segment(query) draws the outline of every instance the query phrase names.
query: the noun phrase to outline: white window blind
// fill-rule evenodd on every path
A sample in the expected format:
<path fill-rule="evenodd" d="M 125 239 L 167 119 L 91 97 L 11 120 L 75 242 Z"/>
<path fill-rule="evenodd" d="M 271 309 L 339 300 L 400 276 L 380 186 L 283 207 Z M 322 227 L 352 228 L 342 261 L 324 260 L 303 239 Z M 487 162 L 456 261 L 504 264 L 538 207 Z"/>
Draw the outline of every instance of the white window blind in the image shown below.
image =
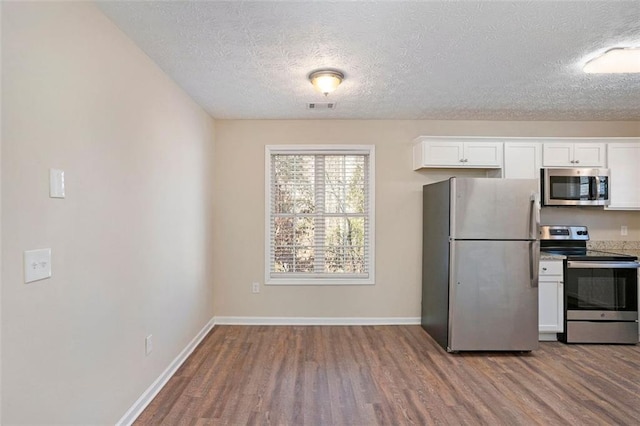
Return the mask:
<path fill-rule="evenodd" d="M 324 149 L 299 147 L 279 149 L 267 147 L 268 182 L 267 247 L 267 284 L 326 284 L 373 284 L 372 209 L 372 147 L 357 149 L 350 147 L 340 149 L 333 146 Z"/>

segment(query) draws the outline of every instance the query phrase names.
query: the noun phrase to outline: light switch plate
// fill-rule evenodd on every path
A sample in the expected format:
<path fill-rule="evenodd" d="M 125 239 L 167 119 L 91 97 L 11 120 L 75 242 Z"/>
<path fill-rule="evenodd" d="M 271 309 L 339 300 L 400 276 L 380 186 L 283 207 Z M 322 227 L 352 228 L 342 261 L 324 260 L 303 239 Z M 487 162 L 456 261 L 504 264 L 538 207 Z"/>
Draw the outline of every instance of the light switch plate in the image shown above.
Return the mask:
<path fill-rule="evenodd" d="M 52 277 L 51 260 L 51 251 L 50 247 L 45 249 L 29 250 L 24 252 L 24 275 L 25 283 L 28 283 Z"/>
<path fill-rule="evenodd" d="M 153 350 L 153 335 L 148 335 L 145 339 L 145 355 L 148 356 Z"/>
<path fill-rule="evenodd" d="M 65 198 L 65 192 L 64 171 L 57 169 L 50 169 L 50 198 Z"/>

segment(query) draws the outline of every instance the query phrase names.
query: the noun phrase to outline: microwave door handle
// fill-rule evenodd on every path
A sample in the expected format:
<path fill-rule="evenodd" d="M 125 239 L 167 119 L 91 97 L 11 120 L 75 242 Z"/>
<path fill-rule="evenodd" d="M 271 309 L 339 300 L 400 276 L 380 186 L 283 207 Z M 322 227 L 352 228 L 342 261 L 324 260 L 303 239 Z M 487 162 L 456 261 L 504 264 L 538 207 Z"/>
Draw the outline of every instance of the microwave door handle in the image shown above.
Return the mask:
<path fill-rule="evenodd" d="M 595 184 L 596 188 L 595 193 L 595 199 L 596 201 L 600 199 L 600 177 L 598 176 L 596 176 L 594 180 L 595 180 Z"/>
<path fill-rule="evenodd" d="M 593 176 L 589 178 L 589 200 L 596 200 L 598 199 L 599 183 L 599 179 L 597 176 Z"/>
<path fill-rule="evenodd" d="M 596 196 L 596 192 L 597 190 L 595 187 L 595 180 L 596 178 L 592 176 L 588 178 L 588 200 L 594 200 Z"/>

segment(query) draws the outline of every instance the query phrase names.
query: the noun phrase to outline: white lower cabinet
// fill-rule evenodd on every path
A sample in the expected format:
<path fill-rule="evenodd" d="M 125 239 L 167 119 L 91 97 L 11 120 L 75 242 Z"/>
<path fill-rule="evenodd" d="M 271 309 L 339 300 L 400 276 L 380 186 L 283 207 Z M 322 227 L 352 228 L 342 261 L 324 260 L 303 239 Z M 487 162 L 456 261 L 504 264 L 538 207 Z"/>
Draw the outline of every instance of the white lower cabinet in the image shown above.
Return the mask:
<path fill-rule="evenodd" d="M 540 263 L 539 286 L 539 332 L 541 336 L 541 340 L 556 340 L 555 333 L 564 332 L 563 279 L 563 264 L 562 260 L 542 260 Z M 543 335 L 548 334 L 548 336 Z"/>

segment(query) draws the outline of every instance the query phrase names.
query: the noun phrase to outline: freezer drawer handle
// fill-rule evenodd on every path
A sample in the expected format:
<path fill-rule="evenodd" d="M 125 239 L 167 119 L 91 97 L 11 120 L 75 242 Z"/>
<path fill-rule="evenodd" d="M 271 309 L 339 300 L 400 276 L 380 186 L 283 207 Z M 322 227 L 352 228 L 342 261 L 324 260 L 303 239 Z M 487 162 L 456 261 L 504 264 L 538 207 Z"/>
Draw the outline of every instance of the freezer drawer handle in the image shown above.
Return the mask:
<path fill-rule="evenodd" d="M 529 261 L 530 273 L 531 287 L 534 288 L 538 287 L 539 277 L 539 241 L 532 241 L 529 245 Z"/>

